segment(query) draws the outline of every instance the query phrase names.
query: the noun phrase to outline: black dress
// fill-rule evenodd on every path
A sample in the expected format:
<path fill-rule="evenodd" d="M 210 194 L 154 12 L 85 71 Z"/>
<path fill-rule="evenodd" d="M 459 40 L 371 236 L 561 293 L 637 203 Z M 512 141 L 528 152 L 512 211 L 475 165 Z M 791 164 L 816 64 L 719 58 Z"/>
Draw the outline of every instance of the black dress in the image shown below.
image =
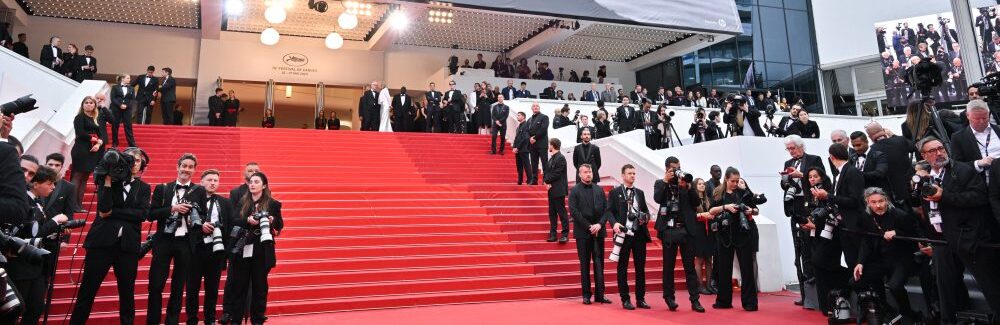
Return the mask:
<path fill-rule="evenodd" d="M 612 135 L 610 124 L 610 121 L 604 121 L 596 120 L 595 123 L 596 134 L 594 139 L 598 139 L 608 137 Z"/>
<path fill-rule="evenodd" d="M 72 164 L 71 168 L 73 172 L 91 173 L 103 155 L 105 150 L 103 145 L 97 152 L 89 152 L 92 146 L 91 139 L 94 135 L 104 143 L 108 142 L 105 128 L 98 125 L 93 119 L 83 114 L 78 114 L 74 120 L 75 142 L 71 150 Z M 97 121 L 103 121 L 100 116 Z"/>
<path fill-rule="evenodd" d="M 709 258 L 715 255 L 716 245 L 716 239 L 715 232 L 712 232 L 708 225 L 708 221 L 698 221 L 697 224 L 698 231 L 692 234 L 695 239 L 695 251 L 696 256 L 704 258 Z M 711 205 L 707 196 L 702 202 L 702 207 L 706 212 L 710 209 Z"/>
<path fill-rule="evenodd" d="M 78 82 L 80 82 L 83 80 L 80 72 L 81 62 L 82 56 L 68 53 L 64 53 L 62 57 L 63 63 L 61 67 L 61 73 L 65 75 Z"/>

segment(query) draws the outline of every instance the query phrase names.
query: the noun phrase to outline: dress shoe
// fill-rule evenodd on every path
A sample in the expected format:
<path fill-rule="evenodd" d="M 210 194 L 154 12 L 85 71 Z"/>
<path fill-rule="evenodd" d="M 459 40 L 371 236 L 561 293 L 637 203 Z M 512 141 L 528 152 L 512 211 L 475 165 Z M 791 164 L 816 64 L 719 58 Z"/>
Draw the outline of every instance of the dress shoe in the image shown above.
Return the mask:
<path fill-rule="evenodd" d="M 591 299 L 589 298 L 583 298 L 583 304 L 586 305 L 591 305 Z"/>
<path fill-rule="evenodd" d="M 602 304 L 610 304 L 613 302 L 605 296 L 601 295 L 594 301 L 601 303 Z"/>
<path fill-rule="evenodd" d="M 492 152 L 489 154 L 494 155 L 497 153 L 495 151 L 490 151 Z"/>
<path fill-rule="evenodd" d="M 626 300 L 624 300 L 622 304 L 623 309 L 630 310 L 634 310 L 635 308 L 630 301 Z"/>
<path fill-rule="evenodd" d="M 712 294 L 710 290 L 707 287 L 703 286 L 702 286 L 699 291 L 700 294 L 703 295 L 710 295 Z"/>
<path fill-rule="evenodd" d="M 744 306 L 743 308 L 745 311 L 752 312 L 758 311 L 758 306 Z"/>
<path fill-rule="evenodd" d="M 564 244 L 568 242 L 568 236 L 561 236 L 558 241 L 560 244 Z"/>
<path fill-rule="evenodd" d="M 803 306 L 803 301 L 801 300 L 797 300 L 793 302 L 794 305 L 799 306 Z"/>
<path fill-rule="evenodd" d="M 636 306 L 639 308 L 646 309 L 651 309 L 651 307 L 643 300 L 637 300 Z"/>
<path fill-rule="evenodd" d="M 549 242 L 555 242 L 556 240 L 556 236 L 554 235 L 550 235 L 546 241 Z"/>
<path fill-rule="evenodd" d="M 669 310 L 671 311 L 675 311 L 678 309 L 678 305 L 675 300 L 676 299 L 670 298 L 666 298 L 665 301 Z"/>
<path fill-rule="evenodd" d="M 732 305 L 728 305 L 724 306 L 717 303 L 714 303 L 712 306 L 713 309 L 732 309 L 733 307 Z"/>
<path fill-rule="evenodd" d="M 692 310 L 699 313 L 704 313 L 705 311 L 704 307 L 702 306 L 698 300 L 694 300 L 696 301 L 692 301 Z"/>
<path fill-rule="evenodd" d="M 709 290 L 713 296 L 718 294 L 718 288 L 716 286 L 712 285 L 713 286 L 709 286 Z"/>
<path fill-rule="evenodd" d="M 88 213 L 88 210 L 81 208 L 80 208 L 76 210 L 75 213 Z"/>

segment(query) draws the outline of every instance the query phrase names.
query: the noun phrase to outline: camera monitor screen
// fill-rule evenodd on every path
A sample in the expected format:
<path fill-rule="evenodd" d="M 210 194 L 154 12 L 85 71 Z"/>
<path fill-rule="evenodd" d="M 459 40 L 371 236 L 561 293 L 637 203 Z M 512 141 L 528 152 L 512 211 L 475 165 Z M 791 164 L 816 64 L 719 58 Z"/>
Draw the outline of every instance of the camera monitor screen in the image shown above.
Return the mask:
<path fill-rule="evenodd" d="M 967 100 L 967 82 L 960 54 L 962 48 L 959 44 L 952 12 L 941 13 L 876 23 L 874 27 L 881 64 L 881 75 L 885 86 L 886 94 L 890 107 L 904 107 L 908 101 L 921 98 L 921 94 L 916 86 L 907 83 L 910 67 L 917 64 L 922 59 L 928 59 L 940 68 L 942 83 L 930 90 L 930 96 L 938 103 L 958 102 Z"/>

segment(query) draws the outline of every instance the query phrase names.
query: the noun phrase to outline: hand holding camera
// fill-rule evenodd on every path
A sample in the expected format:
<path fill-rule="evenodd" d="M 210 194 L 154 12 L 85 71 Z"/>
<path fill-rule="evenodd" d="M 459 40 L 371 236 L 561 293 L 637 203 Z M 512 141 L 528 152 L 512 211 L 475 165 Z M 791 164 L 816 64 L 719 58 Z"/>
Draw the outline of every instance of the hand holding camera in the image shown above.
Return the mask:
<path fill-rule="evenodd" d="M 812 195 L 818 200 L 826 200 L 829 196 L 826 190 L 822 189 L 812 188 L 811 191 Z"/>
<path fill-rule="evenodd" d="M 171 209 L 171 213 L 178 214 L 187 214 L 190 210 L 192 207 L 192 205 L 188 203 L 179 203 L 177 204 L 172 206 Z"/>
<path fill-rule="evenodd" d="M 213 234 L 211 233 L 215 230 L 215 226 L 211 223 L 204 223 L 202 226 L 202 230 L 203 234 Z"/>
<path fill-rule="evenodd" d="M 624 227 L 623 225 L 619 223 L 615 223 L 613 226 L 614 233 L 616 234 L 616 235 L 621 233 L 624 232 Z"/>

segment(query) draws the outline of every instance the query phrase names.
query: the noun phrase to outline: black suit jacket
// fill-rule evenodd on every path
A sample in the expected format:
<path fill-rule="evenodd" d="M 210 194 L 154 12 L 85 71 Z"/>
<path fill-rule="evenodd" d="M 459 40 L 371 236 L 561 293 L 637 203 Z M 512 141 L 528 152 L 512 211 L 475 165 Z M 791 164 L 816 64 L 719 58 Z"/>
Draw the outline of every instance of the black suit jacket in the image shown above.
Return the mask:
<path fill-rule="evenodd" d="M 799 121 L 792 124 L 787 131 L 789 135 L 790 134 L 794 134 L 799 135 L 804 138 L 811 138 L 815 139 L 820 137 L 820 131 L 818 125 L 815 121 L 808 121 L 808 123 L 804 124 Z"/>
<path fill-rule="evenodd" d="M 533 146 L 537 149 L 543 149 L 548 147 L 548 136 L 547 134 L 549 126 L 549 119 L 547 115 L 540 113 L 532 115 L 527 122 L 528 126 L 528 135 L 535 138 L 535 142 Z"/>
<path fill-rule="evenodd" d="M 88 65 L 87 58 L 91 59 L 89 65 L 93 66 L 93 69 L 89 70 L 80 70 L 80 77 L 85 80 L 93 80 L 97 72 L 97 62 L 96 57 L 83 55 L 78 57 L 79 63 L 81 67 Z"/>
<path fill-rule="evenodd" d="M 54 221 L 46 216 L 47 212 L 38 209 L 37 205 L 31 202 L 30 217 L 20 224 L 18 230 L 14 235 L 23 239 L 42 238 L 50 235 L 59 230 L 58 224 Z M 43 275 L 43 265 L 46 263 L 32 263 L 25 258 L 15 257 L 9 259 L 9 263 L 7 268 L 10 278 L 14 280 L 20 280 L 41 278 Z M 31 232 L 33 229 L 37 229 L 36 233 Z M 50 240 L 46 239 L 46 244 Z"/>
<path fill-rule="evenodd" d="M 640 110 L 636 113 L 637 115 L 635 121 L 635 129 L 646 129 L 645 120 L 645 111 Z M 656 112 L 649 110 L 649 120 L 650 124 L 649 127 L 651 132 L 657 132 L 656 126 L 660 123 L 659 118 Z"/>
<path fill-rule="evenodd" d="M 605 227 L 608 204 L 605 194 L 602 187 L 596 184 L 588 186 L 582 183 L 577 183 L 570 192 L 568 201 L 569 205 L 570 215 L 573 220 L 573 234 L 575 239 L 589 239 L 593 236 L 588 229 L 591 225 L 597 224 L 601 225 L 601 230 L 597 232 L 596 237 L 600 239 L 606 237 L 606 229 Z M 582 198 L 592 197 L 594 201 L 593 211 L 586 211 L 582 210 L 580 202 Z"/>
<path fill-rule="evenodd" d="M 746 121 L 753 131 L 755 136 L 763 137 L 765 134 L 762 129 L 759 120 L 761 114 L 760 111 L 756 110 L 753 105 L 750 105 L 750 109 L 744 114 Z M 724 123 L 732 123 L 734 126 L 733 135 L 742 135 L 743 130 L 737 128 L 736 119 L 737 115 L 736 112 L 739 108 L 733 108 L 723 116 Z"/>
<path fill-rule="evenodd" d="M 17 42 L 13 43 L 13 50 L 14 52 L 19 54 L 26 58 L 30 58 L 29 50 L 26 44 L 22 42 Z"/>
<path fill-rule="evenodd" d="M 275 219 L 270 226 L 275 237 L 280 233 L 283 228 L 283 220 L 281 210 L 282 205 L 280 201 L 272 200 L 270 204 L 267 208 L 267 212 Z M 265 263 L 269 268 L 273 268 L 276 264 L 275 248 L 275 244 L 261 244 L 263 251 Z M 250 226 L 247 221 L 248 215 L 244 215 L 240 209 L 237 209 L 233 220 L 233 226 L 238 226 L 243 229 L 254 230 L 258 230 L 260 226 Z M 247 243 L 259 243 L 259 236 L 253 236 Z M 254 254 L 260 253 L 255 251 Z"/>
<path fill-rule="evenodd" d="M 171 215 L 172 200 L 174 196 L 176 182 L 158 184 L 153 191 L 149 217 L 149 221 L 157 221 L 157 232 L 163 234 L 164 230 L 166 218 Z M 196 208 L 199 215 L 204 218 L 205 214 L 207 195 L 204 188 L 192 182 L 191 187 L 183 197 L 189 201 L 197 204 Z M 196 249 L 200 236 L 196 236 L 202 230 L 190 226 L 187 237 L 192 250 Z M 153 248 L 153 254 L 157 254 L 159 246 Z M 173 234 L 164 234 L 167 236 L 173 236 Z"/>
<path fill-rule="evenodd" d="M 448 106 L 452 111 L 454 113 L 461 112 L 465 111 L 465 97 L 463 96 L 461 91 L 456 89 L 457 90 L 448 90 L 444 92 L 444 100 L 448 101 Z"/>
<path fill-rule="evenodd" d="M 862 236 L 858 256 L 858 264 L 868 265 L 872 263 L 883 263 L 883 265 L 891 265 L 899 263 L 911 263 L 913 254 L 919 248 L 915 242 L 899 240 L 887 241 L 880 237 L 868 236 Z M 883 216 L 876 216 L 866 213 L 862 221 L 862 231 L 881 234 L 888 231 L 895 231 L 897 236 L 920 237 L 918 220 L 910 214 L 896 208 L 890 208 Z"/>
<path fill-rule="evenodd" d="M 882 188 L 885 190 L 887 186 L 886 180 L 886 176 L 889 170 L 889 165 L 885 155 L 881 152 L 875 150 L 869 149 L 861 171 L 864 177 L 864 183 L 866 188 L 871 187 L 877 187 Z M 857 162 L 860 156 L 855 151 L 851 150 L 851 156 L 849 162 L 850 165 L 857 166 Z"/>
<path fill-rule="evenodd" d="M 905 199 L 909 196 L 909 181 L 914 174 L 914 170 L 911 162 L 910 153 L 914 151 L 913 144 L 909 142 L 906 138 L 899 136 L 894 136 L 882 139 L 876 142 L 871 146 L 871 150 L 882 152 L 889 167 L 886 177 L 886 181 L 891 190 L 894 200 L 897 201 Z"/>
<path fill-rule="evenodd" d="M 403 103 L 402 98 L 402 94 L 398 94 L 393 97 L 391 104 L 396 119 L 407 117 L 411 119 L 415 117 L 416 113 L 413 107 L 413 97 L 408 95 L 407 94 L 405 103 Z"/>
<path fill-rule="evenodd" d="M 529 142 L 528 127 L 528 123 L 520 123 L 517 127 L 516 133 L 513 144 L 512 143 L 512 148 L 517 149 L 519 153 L 523 152 L 526 153 L 529 148 L 530 143 Z"/>
<path fill-rule="evenodd" d="M 228 249 L 233 244 L 233 240 L 230 235 L 235 214 L 237 213 L 231 201 L 217 194 L 214 194 L 205 198 L 205 213 L 202 217 L 205 223 L 209 223 L 211 219 L 209 208 L 210 207 L 214 210 L 218 211 L 218 222 L 222 224 L 221 230 L 224 246 Z M 192 228 L 188 235 L 193 239 L 196 244 L 196 248 L 195 253 L 204 256 L 210 255 L 212 251 L 211 244 L 205 244 L 204 238 L 209 237 L 210 239 L 211 234 L 204 234 L 201 229 Z"/>
<path fill-rule="evenodd" d="M 965 127 L 951 136 L 950 143 L 951 149 L 950 158 L 956 161 L 969 163 L 983 158 L 981 154 L 978 142 L 974 135 L 971 127 Z M 997 136 L 989 141 L 1000 141 L 1000 126 L 991 124 L 990 127 Z"/>
<path fill-rule="evenodd" d="M 990 214 L 985 181 L 975 170 L 972 166 L 964 163 L 952 162 L 945 170 L 941 185 L 943 192 L 942 196 L 937 205 L 942 218 L 942 231 L 944 239 L 949 243 L 948 248 L 960 254 L 967 255 L 974 251 L 978 243 L 989 236 L 987 219 Z M 928 202 L 924 200 L 923 205 L 924 211 L 930 211 Z"/>
<path fill-rule="evenodd" d="M 375 91 L 369 90 L 364 93 L 360 100 L 358 112 L 360 117 L 366 118 L 373 117 L 378 117 L 380 109 L 378 99 L 379 94 Z"/>
<path fill-rule="evenodd" d="M 176 80 L 172 77 L 166 77 L 163 82 L 159 89 L 160 97 L 161 102 L 176 102 Z M 173 110 L 173 107 L 168 108 Z"/>
<path fill-rule="evenodd" d="M 708 121 L 703 135 L 699 131 L 699 125 L 695 123 L 692 124 L 689 130 L 689 135 L 693 136 L 693 143 L 699 143 L 719 139 L 720 135 L 718 133 L 719 128 L 714 122 Z"/>
<path fill-rule="evenodd" d="M 20 167 L 20 159 L 14 146 L 6 142 L 0 142 L 0 181 L 0 214 L 0 222 L 14 224 L 19 223 L 28 218 L 29 214 L 29 205 L 31 201 L 26 193 L 27 185 L 24 179 L 24 175 Z"/>
<path fill-rule="evenodd" d="M 84 248 L 99 247 L 111 247 L 119 245 L 123 251 L 138 253 L 140 244 L 141 223 L 147 219 L 150 206 L 150 186 L 142 181 L 137 179 L 132 181 L 131 187 L 126 197 L 124 188 L 122 184 L 114 184 L 110 187 L 98 186 L 98 211 L 112 213 L 106 217 L 96 216 L 84 242 Z M 121 230 L 121 239 L 117 238 Z"/>
<path fill-rule="evenodd" d="M 44 205 L 46 216 L 50 218 L 60 214 L 66 215 L 69 219 L 73 219 L 73 215 L 77 209 L 77 204 L 75 198 L 76 189 L 74 185 L 66 180 L 60 179 L 56 184 L 54 190 L 46 200 Z"/>
<path fill-rule="evenodd" d="M 509 108 L 506 104 L 494 104 L 491 108 L 491 120 L 494 122 L 491 124 L 491 128 L 495 128 L 498 127 L 505 130 L 507 123 L 507 119 L 510 113 Z M 496 126 L 496 122 L 500 122 L 500 126 Z"/>
<path fill-rule="evenodd" d="M 548 166 L 545 170 L 543 179 L 545 183 L 551 185 L 551 187 L 548 191 L 548 196 L 551 198 L 566 197 L 568 189 L 567 170 L 567 163 L 565 158 L 560 151 L 558 152 L 548 159 Z"/>
<path fill-rule="evenodd" d="M 702 203 L 693 185 L 686 190 L 678 189 L 678 202 L 680 203 L 678 208 L 679 216 L 668 216 L 662 215 L 658 217 L 655 226 L 659 238 L 665 242 L 669 227 L 668 225 L 671 218 L 676 218 L 674 222 L 683 222 L 686 231 L 692 236 L 699 231 L 704 232 L 704 229 L 698 229 L 702 224 L 697 221 L 697 216 L 696 209 Z M 668 184 L 659 178 L 654 184 L 654 201 L 662 206 L 664 204 L 673 199 L 673 194 L 668 189 Z"/>
<path fill-rule="evenodd" d="M 242 200 L 244 196 L 248 191 L 248 186 L 244 183 L 237 187 L 232 189 L 229 197 L 230 201 L 236 210 L 239 211 L 241 208 Z"/>
<path fill-rule="evenodd" d="M 593 171 L 593 178 L 595 182 L 599 182 L 600 178 L 599 170 L 601 165 L 601 157 L 600 148 L 592 144 L 587 145 L 586 150 L 583 143 L 575 147 L 573 155 L 573 165 L 578 169 L 583 164 L 590 164 Z M 576 180 L 577 182 L 581 181 L 577 174 Z"/>
<path fill-rule="evenodd" d="M 225 107 L 225 102 L 218 96 L 214 95 L 210 97 L 208 102 L 209 106 L 209 115 L 210 119 L 214 119 L 216 113 L 220 114 L 224 111 Z"/>
<path fill-rule="evenodd" d="M 114 110 L 118 110 L 122 104 L 131 105 L 131 101 L 135 99 L 136 94 L 134 89 L 130 86 L 125 85 L 125 89 L 123 93 L 122 85 L 115 85 L 111 87 L 111 105 L 110 109 Z"/>
<path fill-rule="evenodd" d="M 828 201 L 837 204 L 843 218 L 840 224 L 842 227 L 853 230 L 860 229 L 861 225 L 860 221 L 864 213 L 865 205 L 863 195 L 865 183 L 863 174 L 853 166 L 849 164 L 845 164 L 834 184 L 834 191 L 829 196 Z"/>
<path fill-rule="evenodd" d="M 61 58 L 63 53 L 60 48 L 56 47 L 56 51 L 57 53 L 53 56 L 52 47 L 50 44 L 47 44 L 42 47 L 39 63 L 44 66 L 48 68 L 54 68 L 53 64 L 56 58 Z"/>
<path fill-rule="evenodd" d="M 627 221 L 628 206 L 626 200 L 625 187 L 621 185 L 612 189 L 608 195 L 608 207 L 605 213 L 604 218 L 611 224 L 618 223 L 624 226 Z M 635 194 L 635 199 L 638 204 L 639 211 L 648 214 L 649 212 L 643 190 L 633 187 Z M 641 225 L 634 234 L 635 238 L 641 242 L 650 242 L 651 238 L 647 225 Z"/>
<path fill-rule="evenodd" d="M 620 133 L 628 132 L 634 130 L 638 119 L 636 110 L 632 106 L 628 106 L 622 105 L 617 108 L 616 113 L 616 117 L 618 120 L 618 126 Z M 626 116 L 626 112 L 628 112 L 628 116 Z"/>
<path fill-rule="evenodd" d="M 154 99 L 153 93 L 159 88 L 158 78 L 154 76 L 151 77 L 144 74 L 132 79 L 132 85 L 137 86 L 136 100 L 142 103 L 148 103 Z M 149 80 L 147 85 L 147 79 Z"/>

